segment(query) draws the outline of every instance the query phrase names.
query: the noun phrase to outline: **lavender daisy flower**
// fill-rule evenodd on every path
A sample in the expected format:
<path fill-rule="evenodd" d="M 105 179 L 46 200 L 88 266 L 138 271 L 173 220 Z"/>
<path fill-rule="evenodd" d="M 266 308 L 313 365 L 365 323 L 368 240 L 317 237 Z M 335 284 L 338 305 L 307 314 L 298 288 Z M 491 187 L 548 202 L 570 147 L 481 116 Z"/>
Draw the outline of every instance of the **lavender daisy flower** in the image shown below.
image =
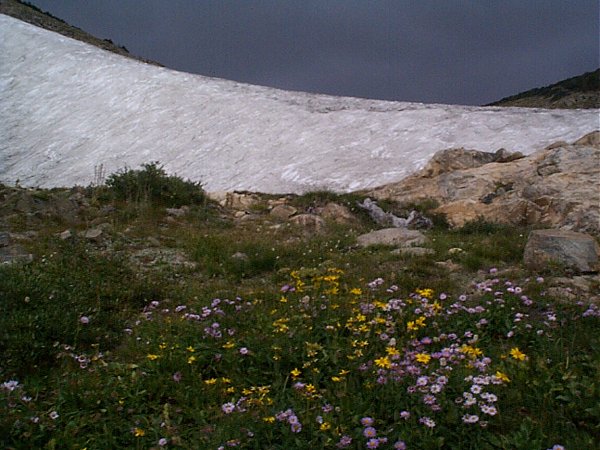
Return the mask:
<path fill-rule="evenodd" d="M 363 430 L 363 435 L 368 438 L 372 438 L 376 436 L 377 434 L 376 428 L 369 426 Z"/>
<path fill-rule="evenodd" d="M 234 411 L 236 406 L 234 403 L 230 402 L 223 404 L 221 408 L 225 414 L 230 414 Z"/>

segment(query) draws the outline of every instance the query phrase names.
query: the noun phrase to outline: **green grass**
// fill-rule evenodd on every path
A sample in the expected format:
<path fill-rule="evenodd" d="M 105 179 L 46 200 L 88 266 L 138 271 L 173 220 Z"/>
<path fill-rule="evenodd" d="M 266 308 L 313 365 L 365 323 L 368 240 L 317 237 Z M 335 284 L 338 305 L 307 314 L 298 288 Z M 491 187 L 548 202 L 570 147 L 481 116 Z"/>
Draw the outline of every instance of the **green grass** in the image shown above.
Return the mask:
<path fill-rule="evenodd" d="M 562 302 L 547 295 L 548 283 L 520 267 L 528 230 L 477 221 L 455 231 L 439 226 L 428 232 L 428 245 L 437 254 L 415 257 L 393 255 L 386 247 L 357 248 L 355 237 L 375 226 L 365 216 L 352 225 L 328 224 L 321 233 L 307 233 L 302 229 L 274 222 L 265 210 L 255 221 L 236 224 L 214 205 L 198 205 L 185 217 L 169 221 L 159 203 L 130 215 L 126 210 L 140 205 L 115 202 L 117 209 L 108 215 L 110 246 L 77 239 L 64 242 L 40 228 L 38 240 L 29 245 L 36 258 L 30 265 L 0 267 L 0 442 L 3 448 L 70 448 L 77 449 L 162 448 L 203 449 L 231 448 L 264 449 L 340 448 L 336 444 L 352 439 L 346 448 L 367 448 L 370 417 L 379 448 L 392 448 L 400 439 L 411 449 L 546 449 L 558 444 L 577 449 L 595 449 L 600 439 L 600 335 L 600 313 L 583 297 L 579 304 Z M 151 236 L 197 263 L 195 268 L 151 267 L 143 270 L 131 265 L 127 253 L 141 247 Z M 355 201 L 328 193 L 312 193 L 295 200 L 296 207 L 317 207 L 332 201 L 349 206 Z M 460 270 L 448 270 L 448 260 Z M 478 422 L 464 423 L 475 414 Z M 231 258 L 238 251 L 246 258 Z"/>

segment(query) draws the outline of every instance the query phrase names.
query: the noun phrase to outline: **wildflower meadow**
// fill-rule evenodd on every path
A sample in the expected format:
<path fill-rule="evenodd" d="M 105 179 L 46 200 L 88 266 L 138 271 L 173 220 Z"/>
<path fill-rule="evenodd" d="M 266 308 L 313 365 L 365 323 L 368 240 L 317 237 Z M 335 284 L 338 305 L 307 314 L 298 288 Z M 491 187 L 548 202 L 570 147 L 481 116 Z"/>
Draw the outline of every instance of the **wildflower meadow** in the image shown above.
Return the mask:
<path fill-rule="evenodd" d="M 357 230 L 337 225 L 323 235 L 305 235 L 302 230 L 275 230 L 266 237 L 267 224 L 255 222 L 240 231 L 224 222 L 198 215 L 166 226 L 152 214 L 114 216 L 117 229 L 137 227 L 136 239 L 159 230 L 201 263 L 195 268 L 165 268 L 144 274 L 132 270 L 116 244 L 109 254 L 84 244 L 64 243 L 51 236 L 36 248 L 45 255 L 26 266 L 0 268 L 0 287 L 3 320 L 21 325 L 2 334 L 0 441 L 5 449 L 98 449 L 228 449 L 589 449 L 600 448 L 600 308 L 583 297 L 568 301 L 548 294 L 550 273 L 532 274 L 520 267 L 518 259 L 527 231 L 495 227 L 468 233 L 436 228 L 428 233 L 439 256 L 460 245 L 466 250 L 454 259 L 462 268 L 455 277 L 434 265 L 436 256 L 390 256 L 389 248 L 357 249 L 352 244 Z M 233 253 L 240 244 L 265 256 L 252 267 L 227 266 L 218 260 Z M 207 254 L 206 235 L 217 250 Z M 210 259 L 216 269 L 207 274 Z"/>

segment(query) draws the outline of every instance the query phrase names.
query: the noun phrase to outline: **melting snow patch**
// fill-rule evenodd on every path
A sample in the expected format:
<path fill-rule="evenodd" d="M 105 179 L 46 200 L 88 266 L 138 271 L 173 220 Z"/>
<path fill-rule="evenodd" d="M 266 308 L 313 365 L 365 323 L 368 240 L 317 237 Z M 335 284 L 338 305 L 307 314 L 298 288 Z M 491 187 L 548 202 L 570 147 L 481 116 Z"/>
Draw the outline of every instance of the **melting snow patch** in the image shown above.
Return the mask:
<path fill-rule="evenodd" d="M 251 190 L 275 193 L 298 192 L 324 188 L 349 191 L 397 181 L 422 166 L 436 151 L 455 146 L 493 152 L 502 147 L 528 154 L 558 140 L 573 141 L 598 127 L 598 110 L 554 110 L 430 105 L 337 97 L 285 91 L 177 72 L 125 58 L 0 14 L 0 182 L 42 186 L 86 185 L 94 181 L 94 167 L 102 164 L 107 173 L 153 161 L 161 161 L 169 172 L 200 182 L 208 191 Z"/>

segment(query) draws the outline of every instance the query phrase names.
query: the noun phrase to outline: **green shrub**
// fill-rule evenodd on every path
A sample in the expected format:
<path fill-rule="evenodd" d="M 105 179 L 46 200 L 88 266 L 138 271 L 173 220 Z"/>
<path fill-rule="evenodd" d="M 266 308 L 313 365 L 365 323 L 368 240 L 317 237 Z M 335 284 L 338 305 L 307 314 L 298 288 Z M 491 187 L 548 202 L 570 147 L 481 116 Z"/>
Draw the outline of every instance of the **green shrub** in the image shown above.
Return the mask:
<path fill-rule="evenodd" d="M 200 204 L 206 202 L 206 197 L 201 183 L 183 179 L 173 175 L 167 175 L 162 166 L 157 162 L 143 164 L 141 170 L 125 169 L 110 175 L 105 183 L 112 193 L 115 199 L 121 200 L 156 204 L 167 207 L 179 207 L 185 205 Z"/>

